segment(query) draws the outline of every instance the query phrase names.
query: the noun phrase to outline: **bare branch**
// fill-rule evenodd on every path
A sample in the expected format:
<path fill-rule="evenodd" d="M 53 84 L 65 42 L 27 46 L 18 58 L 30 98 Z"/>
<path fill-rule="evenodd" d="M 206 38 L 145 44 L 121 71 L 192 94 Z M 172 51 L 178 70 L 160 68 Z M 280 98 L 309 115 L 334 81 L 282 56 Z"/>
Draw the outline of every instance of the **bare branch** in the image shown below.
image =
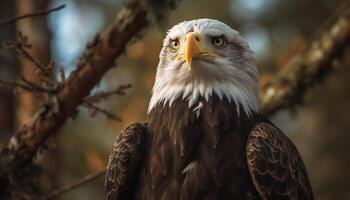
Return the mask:
<path fill-rule="evenodd" d="M 95 95 L 85 98 L 84 102 L 87 103 L 97 103 L 101 101 L 101 100 L 105 100 L 111 97 L 111 96 L 118 95 L 126 95 L 125 90 L 130 88 L 133 86 L 130 84 L 126 84 L 128 85 L 122 85 L 120 86 L 116 89 L 111 91 L 107 91 L 97 92 Z"/>
<path fill-rule="evenodd" d="M 33 92 L 33 88 L 32 88 L 29 86 L 25 84 L 23 84 L 17 81 L 11 81 L 1 80 L 0 78 L 0 85 L 1 85 L 14 88 L 19 88 L 29 91 Z"/>
<path fill-rule="evenodd" d="M 93 104 L 88 102 L 85 102 L 81 105 L 92 111 L 92 115 L 93 117 L 96 113 L 100 113 L 104 115 L 109 119 L 112 119 L 118 121 L 122 121 L 120 117 L 117 116 L 111 112 L 105 109 L 103 109 Z"/>
<path fill-rule="evenodd" d="M 26 84 L 33 90 L 37 92 L 45 93 L 50 94 L 55 94 L 57 93 L 57 89 L 50 89 L 39 86 L 27 80 L 25 77 L 21 76 L 20 79 L 21 80 Z"/>
<path fill-rule="evenodd" d="M 10 81 L 0 80 L 0 85 L 2 85 L 15 88 L 20 88 L 31 92 L 42 93 L 54 94 L 58 91 L 57 90 L 51 89 L 47 89 L 34 84 L 30 82 L 23 77 L 22 76 L 20 80 L 24 82 L 22 83 L 18 81 Z"/>
<path fill-rule="evenodd" d="M 125 90 L 131 87 L 132 85 L 130 84 L 126 84 L 128 85 L 122 85 L 117 88 L 117 89 L 110 91 L 102 91 L 98 92 L 94 95 L 88 97 L 83 100 L 82 106 L 86 108 L 91 111 L 92 118 L 96 113 L 100 113 L 104 115 L 109 119 L 112 119 L 118 121 L 122 121 L 121 118 L 112 113 L 112 112 L 105 109 L 99 107 L 93 104 L 100 102 L 101 100 L 105 100 L 115 95 L 125 95 Z"/>
<path fill-rule="evenodd" d="M 104 169 L 97 172 L 89 174 L 80 179 L 74 183 L 70 185 L 63 187 L 63 188 L 52 191 L 50 194 L 43 198 L 41 199 L 44 200 L 49 200 L 59 196 L 77 188 L 98 178 L 105 175 L 106 171 L 106 169 Z"/>
<path fill-rule="evenodd" d="M 41 71 L 43 75 L 48 76 L 50 75 L 49 71 L 53 64 L 49 63 L 51 64 L 47 67 L 45 67 L 38 62 L 26 49 L 27 48 L 31 48 L 31 44 L 29 44 L 28 39 L 28 37 L 23 35 L 20 31 L 19 34 L 18 41 L 10 41 L 5 44 L 5 48 L 10 49 L 17 50 L 15 51 L 19 53 L 22 55 L 32 63 L 37 69 Z"/>
<path fill-rule="evenodd" d="M 115 66 L 115 59 L 119 57 L 125 50 L 126 45 L 146 27 L 148 23 L 146 12 L 138 1 L 134 1 L 126 4 L 121 10 L 114 21 L 100 36 L 96 36 L 94 40 L 87 45 L 84 55 L 80 60 L 75 71 L 71 73 L 70 77 L 60 84 L 57 91 L 56 100 L 56 105 L 46 105 L 48 109 L 40 113 L 31 124 L 23 128 L 13 135 L 7 148 L 1 151 L 1 156 L 0 175 L 5 176 L 4 174 L 13 172 L 25 164 L 31 161 L 39 148 L 69 117 L 75 113 L 78 106 L 84 102 L 84 100 L 91 90 L 101 79 L 105 72 Z M 53 107 L 60 108 L 55 111 L 49 109 Z"/>
<path fill-rule="evenodd" d="M 58 11 L 64 8 L 65 8 L 66 5 L 64 4 L 44 11 L 39 11 L 31 13 L 16 17 L 2 20 L 0 22 L 0 27 L 6 25 L 17 22 L 18 21 L 23 19 L 36 17 L 40 16 L 44 16 L 48 15 L 53 12 Z"/>
<path fill-rule="evenodd" d="M 335 69 L 337 61 L 345 51 L 346 48 L 350 46 L 350 2 L 346 1 L 336 12 L 317 32 L 305 49 L 292 60 L 262 92 L 261 95 L 262 110 L 264 114 L 271 115 L 280 110 L 286 108 L 292 108 L 301 103 L 306 92 L 325 77 L 333 69 Z"/>

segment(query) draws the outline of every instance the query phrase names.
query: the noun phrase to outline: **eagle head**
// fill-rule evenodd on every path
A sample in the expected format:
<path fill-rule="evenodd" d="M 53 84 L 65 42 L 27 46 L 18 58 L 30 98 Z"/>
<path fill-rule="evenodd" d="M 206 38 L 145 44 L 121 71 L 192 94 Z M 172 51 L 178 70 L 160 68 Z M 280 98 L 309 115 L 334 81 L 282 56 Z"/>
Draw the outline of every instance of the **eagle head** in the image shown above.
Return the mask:
<path fill-rule="evenodd" d="M 240 36 L 238 32 L 227 25 L 217 20 L 209 19 L 196 19 L 198 20 L 185 21 L 174 26 L 169 30 L 166 37 L 163 42 L 163 46 L 159 57 L 160 59 L 157 71 L 153 92 L 149 106 L 149 113 L 155 105 L 162 103 L 171 106 L 176 99 L 180 98 L 188 102 L 190 108 L 196 104 L 202 96 L 207 102 L 212 95 L 216 95 L 221 99 L 226 98 L 240 108 L 249 116 L 254 112 L 258 112 L 258 71 L 256 67 L 254 53 L 249 47 L 246 41 Z"/>

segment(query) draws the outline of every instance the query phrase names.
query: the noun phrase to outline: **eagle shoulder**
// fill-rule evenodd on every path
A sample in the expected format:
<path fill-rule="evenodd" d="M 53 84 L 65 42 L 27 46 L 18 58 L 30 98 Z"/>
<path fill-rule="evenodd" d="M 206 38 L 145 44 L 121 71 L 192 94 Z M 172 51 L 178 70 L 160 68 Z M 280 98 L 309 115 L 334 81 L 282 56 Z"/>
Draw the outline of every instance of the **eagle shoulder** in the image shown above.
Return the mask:
<path fill-rule="evenodd" d="M 143 161 L 145 153 L 145 147 L 147 131 L 146 125 L 139 123 L 134 123 L 127 126 L 121 133 L 118 137 L 113 146 L 113 149 L 109 157 L 105 179 L 105 199 L 109 200 L 128 199 L 128 196 L 136 186 L 135 187 L 135 182 L 137 178 L 138 171 L 140 171 L 141 165 Z"/>
<path fill-rule="evenodd" d="M 254 185 L 263 199 L 288 199 L 299 200 L 303 199 L 308 200 L 314 199 L 312 190 L 306 169 L 301 157 L 297 149 L 290 139 L 280 130 L 274 126 L 268 123 L 258 123 L 252 130 L 248 138 L 246 150 L 247 154 L 247 162 L 250 175 Z"/>

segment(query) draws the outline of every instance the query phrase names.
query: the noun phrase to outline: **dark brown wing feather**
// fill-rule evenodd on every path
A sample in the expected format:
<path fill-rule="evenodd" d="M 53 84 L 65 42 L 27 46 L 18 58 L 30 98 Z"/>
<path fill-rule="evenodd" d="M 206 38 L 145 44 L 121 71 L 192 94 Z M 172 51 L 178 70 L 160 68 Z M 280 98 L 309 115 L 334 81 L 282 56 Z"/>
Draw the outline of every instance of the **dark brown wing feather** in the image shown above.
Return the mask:
<path fill-rule="evenodd" d="M 286 137 L 282 131 L 270 124 L 266 123 L 258 123 L 248 137 L 247 148 L 247 162 L 251 178 L 256 188 L 263 199 L 272 199 L 277 200 L 281 199 L 306 200 L 314 199 L 307 172 L 301 157 L 298 151 L 292 142 Z"/>
<path fill-rule="evenodd" d="M 121 133 L 114 144 L 112 153 L 110 154 L 105 180 L 105 191 L 106 195 L 105 199 L 110 200 L 131 199 L 131 195 L 135 192 L 132 191 L 135 190 L 135 179 L 138 177 L 141 166 L 143 162 L 145 151 L 144 151 L 146 140 L 147 130 L 145 125 L 138 123 L 134 123 L 126 127 Z"/>

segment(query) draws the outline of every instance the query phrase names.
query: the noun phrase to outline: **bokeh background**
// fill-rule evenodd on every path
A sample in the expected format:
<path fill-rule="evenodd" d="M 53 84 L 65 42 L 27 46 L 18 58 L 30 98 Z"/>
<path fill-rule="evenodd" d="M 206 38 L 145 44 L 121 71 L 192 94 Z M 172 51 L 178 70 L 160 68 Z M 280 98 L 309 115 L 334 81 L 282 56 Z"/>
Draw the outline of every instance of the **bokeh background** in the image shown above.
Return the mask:
<path fill-rule="evenodd" d="M 122 122 L 111 120 L 102 115 L 91 116 L 87 110 L 80 108 L 75 118 L 70 119 L 49 142 L 49 149 L 38 157 L 38 161 L 43 164 L 45 173 L 42 178 L 47 191 L 67 185 L 87 174 L 98 171 L 105 167 L 112 144 L 122 128 L 131 122 L 144 121 L 150 96 L 162 41 L 168 28 L 182 21 L 200 18 L 213 18 L 223 21 L 239 31 L 256 53 L 257 64 L 261 74 L 261 85 L 264 86 L 295 54 L 299 52 L 320 26 L 340 4 L 341 0 L 211 0 L 187 0 L 181 2 L 176 10 L 168 13 L 168 18 L 160 25 L 156 25 L 149 28 L 142 39 L 130 45 L 125 55 L 117 61 L 117 66 L 108 72 L 94 92 L 101 90 L 110 90 L 122 85 L 131 83 L 133 87 L 123 96 L 113 97 L 99 105 L 122 117 Z M 272 120 L 291 137 L 299 149 L 305 161 L 317 199 L 323 200 L 340 199 L 350 199 L 350 173 L 348 169 L 350 162 L 350 117 L 350 82 L 349 55 L 347 59 L 339 61 L 342 63 L 338 70 L 309 92 L 303 105 L 294 110 L 282 111 L 273 116 Z M 49 16 L 26 20 L 0 28 L 0 43 L 16 38 L 16 32 L 20 31 L 29 36 L 29 40 L 33 46 L 33 54 L 44 64 L 54 61 L 56 65 L 54 78 L 59 79 L 59 69 L 64 69 L 66 76 L 73 70 L 87 42 L 98 32 L 102 30 L 112 21 L 123 1 L 117 0 L 4 0 L 0 2 L 0 19 L 66 3 L 66 8 Z M 0 144 L 4 145 L 14 131 L 29 121 L 40 103 L 40 97 L 9 89 L 0 88 Z M 0 79 L 12 80 L 24 73 L 35 78 L 35 73 L 28 71 L 29 63 L 11 52 L 0 49 Z M 103 176 L 59 197 L 64 200 L 73 199 L 103 199 Z"/>

